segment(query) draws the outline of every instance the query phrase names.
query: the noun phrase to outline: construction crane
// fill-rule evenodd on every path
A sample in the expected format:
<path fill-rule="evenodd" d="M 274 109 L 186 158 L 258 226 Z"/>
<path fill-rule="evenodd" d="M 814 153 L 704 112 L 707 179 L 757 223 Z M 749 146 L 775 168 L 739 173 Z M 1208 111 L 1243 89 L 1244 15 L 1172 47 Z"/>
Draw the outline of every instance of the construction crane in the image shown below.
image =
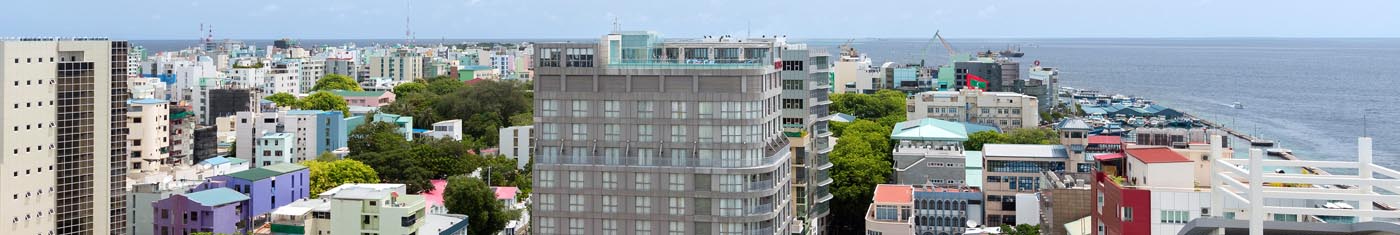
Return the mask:
<path fill-rule="evenodd" d="M 941 31 L 936 31 L 936 32 L 933 38 L 931 38 L 927 46 L 923 48 L 922 58 L 927 58 L 929 48 L 933 47 L 934 40 L 937 40 L 947 51 L 950 60 L 956 57 L 957 53 L 945 39 L 941 35 Z M 921 59 L 920 67 L 925 66 L 925 62 L 924 59 Z"/>

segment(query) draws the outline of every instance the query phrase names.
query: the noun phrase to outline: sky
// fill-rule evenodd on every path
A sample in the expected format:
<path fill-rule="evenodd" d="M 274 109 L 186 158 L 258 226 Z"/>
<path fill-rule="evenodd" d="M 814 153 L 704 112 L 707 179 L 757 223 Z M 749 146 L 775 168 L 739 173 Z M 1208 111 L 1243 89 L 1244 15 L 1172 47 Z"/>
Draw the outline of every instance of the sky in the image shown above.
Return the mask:
<path fill-rule="evenodd" d="M 455 39 L 596 38 L 611 31 L 616 20 L 623 30 L 652 30 L 668 37 L 697 37 L 707 35 L 786 35 L 792 38 L 929 38 L 938 30 L 946 37 L 969 38 L 1112 38 L 1135 37 L 1400 37 L 1400 1 L 1390 0 L 919 0 L 815 0 L 795 1 L 739 0 L 406 0 L 321 0 L 30 0 L 5 2 L 6 8 L 20 9 L 0 14 L 0 37 L 105 37 L 128 40 L 200 38 L 200 23 L 214 25 L 214 38 L 253 39 L 293 38 L 302 39 L 396 39 L 405 38 L 405 16 L 412 15 L 410 26 L 418 39 L 450 38 Z"/>

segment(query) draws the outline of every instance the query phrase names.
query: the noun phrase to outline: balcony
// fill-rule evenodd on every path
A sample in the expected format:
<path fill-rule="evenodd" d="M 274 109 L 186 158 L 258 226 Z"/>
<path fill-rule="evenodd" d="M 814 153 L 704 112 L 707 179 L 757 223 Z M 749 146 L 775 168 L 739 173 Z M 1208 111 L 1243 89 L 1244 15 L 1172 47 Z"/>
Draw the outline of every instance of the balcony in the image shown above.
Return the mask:
<path fill-rule="evenodd" d="M 768 180 L 754 181 L 749 182 L 748 191 L 758 191 L 767 189 L 771 189 L 776 187 L 772 179 L 766 179 Z"/>
<path fill-rule="evenodd" d="M 620 59 L 607 64 L 607 68 L 636 69 L 753 69 L 768 68 L 773 65 L 771 61 L 760 59 Z"/>

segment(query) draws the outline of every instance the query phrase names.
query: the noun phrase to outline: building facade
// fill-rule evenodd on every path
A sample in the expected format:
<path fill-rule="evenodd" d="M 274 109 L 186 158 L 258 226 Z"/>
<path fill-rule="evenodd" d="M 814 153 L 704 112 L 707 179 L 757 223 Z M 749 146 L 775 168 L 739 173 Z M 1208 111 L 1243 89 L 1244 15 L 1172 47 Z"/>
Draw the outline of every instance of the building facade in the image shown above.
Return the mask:
<path fill-rule="evenodd" d="M 128 102 L 130 107 L 126 116 L 130 133 L 127 135 L 130 153 L 133 157 L 128 160 L 130 164 L 128 168 L 131 173 L 152 172 L 159 170 L 168 164 L 170 141 L 169 101 L 159 99 L 135 99 Z"/>
<path fill-rule="evenodd" d="M 317 199 L 302 199 L 279 207 L 271 213 L 270 229 L 273 234 L 317 234 L 340 235 L 383 234 L 438 234 L 436 233 L 419 233 L 419 229 L 424 225 L 427 214 L 425 198 L 421 195 L 411 195 L 406 193 L 406 186 L 402 184 L 346 184 L 328 190 L 320 194 Z"/>
<path fill-rule="evenodd" d="M 243 159 L 252 161 L 254 156 L 260 156 L 254 153 L 258 145 L 255 141 L 267 135 L 277 133 L 288 133 L 293 141 L 290 146 L 296 154 L 288 155 L 288 160 L 292 163 L 308 160 L 313 160 L 322 153 L 332 152 L 345 147 L 347 143 L 348 125 L 340 111 L 298 110 L 271 112 L 241 112 L 237 113 L 236 132 L 236 156 Z M 255 163 L 261 166 L 261 161 Z"/>
<path fill-rule="evenodd" d="M 1015 225 L 1018 220 L 1016 213 L 1017 203 L 1039 203 L 1037 202 L 1017 202 L 1017 196 L 1023 194 L 1034 194 L 1039 189 L 1044 172 L 1065 172 L 1068 158 L 1065 147 L 1060 145 L 987 144 L 983 148 L 984 169 L 983 190 L 985 195 L 986 209 L 987 214 L 985 224 L 990 227 L 1005 225 Z"/>
<path fill-rule="evenodd" d="M 250 198 L 238 208 L 239 216 L 239 222 L 237 226 L 244 229 L 241 233 L 247 233 L 249 229 L 258 226 L 257 222 L 266 220 L 268 214 L 277 208 L 288 204 L 294 201 L 308 197 L 310 188 L 309 169 L 302 165 L 287 163 L 282 163 L 250 169 L 219 176 L 210 177 L 208 183 L 199 186 L 199 190 L 207 190 L 217 188 L 226 188 L 231 189 Z"/>
<path fill-rule="evenodd" d="M 244 227 L 237 227 L 239 218 L 238 211 L 241 205 L 250 198 L 236 191 L 226 188 L 214 188 L 191 193 L 173 195 L 168 198 L 151 203 L 152 213 L 154 213 L 151 234 L 189 234 L 197 232 L 211 232 L 215 234 L 235 234 Z"/>
<path fill-rule="evenodd" d="M 367 65 L 369 77 L 382 77 L 397 81 L 410 82 L 423 77 L 424 63 L 424 58 L 422 54 L 408 49 L 398 49 L 389 51 L 382 55 L 369 56 Z"/>
<path fill-rule="evenodd" d="M 922 118 L 935 118 L 948 121 L 965 122 L 992 126 L 1005 130 L 1035 127 L 1039 125 L 1038 101 L 1036 97 L 1010 92 L 986 92 L 974 89 L 965 89 L 960 91 L 932 91 L 919 93 L 909 96 L 906 102 L 906 115 L 908 120 L 914 120 Z"/>
<path fill-rule="evenodd" d="M 513 126 L 511 127 L 503 128 L 499 130 L 499 152 L 503 155 L 516 160 L 518 169 L 524 169 L 525 166 L 533 156 L 535 145 L 533 130 L 533 126 Z"/>
<path fill-rule="evenodd" d="M 58 39 L 46 38 L 0 39 L 0 89 L 4 94 L 0 101 L 7 108 L 0 112 L 0 122 L 8 132 L 0 137 L 0 144 L 4 150 L 0 162 L 0 172 L 13 177 L 0 182 L 0 195 L 8 195 L 13 199 L 0 202 L 0 217 L 10 222 L 0 224 L 0 232 L 10 234 L 74 234 L 125 233 L 125 175 L 127 167 L 126 122 L 129 72 L 127 42 L 93 38 Z"/>
<path fill-rule="evenodd" d="M 599 43 L 536 43 L 535 113 L 535 151 L 532 234 L 626 234 L 659 233 L 707 234 L 714 233 L 787 234 L 792 216 L 790 212 L 789 145 L 781 130 L 780 109 L 781 78 L 777 73 L 781 39 L 749 39 L 741 41 L 722 37 L 687 41 L 665 41 L 652 32 L 615 32 L 602 37 Z"/>
<path fill-rule="evenodd" d="M 792 161 L 792 190 L 793 212 L 803 226 L 803 231 L 792 231 L 807 234 L 823 234 L 829 221 L 831 195 L 829 186 L 832 182 L 829 171 L 834 166 L 829 159 L 829 153 L 833 150 L 829 123 L 830 89 L 830 79 L 832 75 L 830 54 L 824 51 L 809 49 L 806 44 L 789 44 L 783 48 L 780 75 L 782 79 L 782 122 L 784 133 L 791 143 Z"/>

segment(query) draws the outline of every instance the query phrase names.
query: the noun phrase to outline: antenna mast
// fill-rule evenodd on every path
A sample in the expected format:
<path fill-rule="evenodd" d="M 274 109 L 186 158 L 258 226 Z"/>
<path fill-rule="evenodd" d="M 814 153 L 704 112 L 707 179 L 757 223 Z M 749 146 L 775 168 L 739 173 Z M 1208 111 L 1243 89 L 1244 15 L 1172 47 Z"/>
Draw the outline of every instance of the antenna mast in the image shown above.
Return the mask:
<path fill-rule="evenodd" d="M 405 47 L 413 44 L 413 38 L 411 28 L 411 3 L 409 0 L 405 0 L 406 11 L 405 18 L 405 41 L 406 39 Z"/>
<path fill-rule="evenodd" d="M 621 30 L 620 22 L 618 17 L 616 16 L 614 16 L 613 23 L 613 31 L 616 32 L 620 32 Z"/>

